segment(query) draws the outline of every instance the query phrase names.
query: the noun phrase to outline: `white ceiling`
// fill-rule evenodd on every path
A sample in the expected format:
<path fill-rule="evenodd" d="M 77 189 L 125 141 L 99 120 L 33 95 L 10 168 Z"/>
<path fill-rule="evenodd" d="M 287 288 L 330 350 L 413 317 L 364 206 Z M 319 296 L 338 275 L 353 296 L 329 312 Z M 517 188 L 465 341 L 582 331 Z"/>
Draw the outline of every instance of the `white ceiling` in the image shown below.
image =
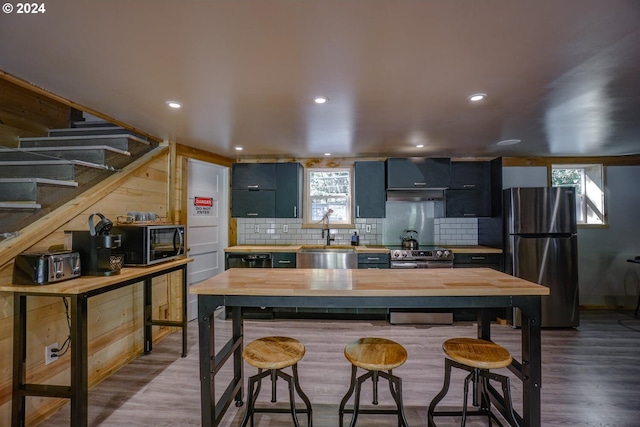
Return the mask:
<path fill-rule="evenodd" d="M 0 70 L 161 138 L 228 156 L 317 156 L 329 151 L 335 156 L 386 156 L 617 155 L 640 153 L 640 2 L 636 0 L 458 0 L 59 0 L 42 1 L 47 11 L 39 14 L 0 13 Z M 471 106 L 466 97 L 477 91 L 489 94 L 486 103 Z M 168 110 L 166 100 L 178 100 L 185 106 L 179 111 Z M 496 147 L 498 140 L 522 139 L 519 145 Z M 315 95 L 328 96 L 328 104 L 313 105 Z"/>

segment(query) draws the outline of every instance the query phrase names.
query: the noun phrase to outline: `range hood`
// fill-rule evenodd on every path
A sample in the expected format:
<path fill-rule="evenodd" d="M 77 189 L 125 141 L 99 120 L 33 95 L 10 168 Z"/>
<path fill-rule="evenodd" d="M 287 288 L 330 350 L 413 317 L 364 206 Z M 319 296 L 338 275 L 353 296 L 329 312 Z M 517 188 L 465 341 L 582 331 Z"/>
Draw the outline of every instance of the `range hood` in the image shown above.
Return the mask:
<path fill-rule="evenodd" d="M 420 201 L 445 201 L 445 189 L 389 189 L 386 194 L 387 196 L 387 201 L 409 201 L 413 202 Z"/>

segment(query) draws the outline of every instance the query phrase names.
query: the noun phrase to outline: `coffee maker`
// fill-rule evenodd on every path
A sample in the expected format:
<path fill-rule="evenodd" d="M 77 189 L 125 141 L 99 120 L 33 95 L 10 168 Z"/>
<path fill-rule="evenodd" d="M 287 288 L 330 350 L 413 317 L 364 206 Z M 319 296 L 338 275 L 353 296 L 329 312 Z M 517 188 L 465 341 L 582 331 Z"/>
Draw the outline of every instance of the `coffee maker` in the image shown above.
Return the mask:
<path fill-rule="evenodd" d="M 111 235 L 110 233 L 113 223 L 103 215 L 99 213 L 95 213 L 89 216 L 89 230 L 69 231 L 65 231 L 66 247 L 78 252 L 80 254 L 82 275 L 97 276 L 107 276 L 119 274 L 123 262 L 121 255 L 112 255 L 112 250 L 120 247 L 121 239 L 121 235 Z M 99 222 L 94 225 L 94 217 L 96 216 L 100 218 Z"/>

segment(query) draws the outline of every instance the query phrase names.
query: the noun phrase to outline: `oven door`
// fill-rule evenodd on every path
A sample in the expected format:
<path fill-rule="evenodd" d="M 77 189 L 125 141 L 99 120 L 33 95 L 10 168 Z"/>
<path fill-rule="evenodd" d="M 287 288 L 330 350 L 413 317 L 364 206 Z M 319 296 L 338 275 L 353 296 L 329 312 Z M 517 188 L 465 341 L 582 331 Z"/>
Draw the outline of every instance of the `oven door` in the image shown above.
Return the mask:
<path fill-rule="evenodd" d="M 411 269 L 420 268 L 417 261 L 391 261 L 390 266 L 391 269 Z"/>
<path fill-rule="evenodd" d="M 412 261 L 392 261 L 390 265 L 390 269 L 409 269 L 432 268 L 453 268 L 453 261 L 435 260 L 414 260 Z"/>
<path fill-rule="evenodd" d="M 391 308 L 388 312 L 389 319 L 389 323 L 394 324 L 422 324 L 451 325 L 453 322 L 453 311 L 446 309 L 395 309 Z M 406 261 L 391 261 L 390 268 L 395 269 L 410 269 L 433 268 L 452 268 L 454 263 L 450 260 L 408 260 Z"/>

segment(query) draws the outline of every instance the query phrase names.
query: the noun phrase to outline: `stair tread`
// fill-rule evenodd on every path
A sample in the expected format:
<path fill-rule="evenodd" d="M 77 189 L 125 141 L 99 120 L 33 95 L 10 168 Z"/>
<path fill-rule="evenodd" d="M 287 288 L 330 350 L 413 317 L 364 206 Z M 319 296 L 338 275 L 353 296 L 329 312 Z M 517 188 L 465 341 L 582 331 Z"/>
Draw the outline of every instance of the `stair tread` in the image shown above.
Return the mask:
<path fill-rule="evenodd" d="M 64 180 L 60 180 L 45 178 L 31 177 L 33 178 L 0 178 L 0 184 L 5 183 L 28 183 L 32 182 L 37 184 L 50 185 L 62 186 L 77 187 L 78 183 L 75 181 Z"/>
<path fill-rule="evenodd" d="M 149 142 L 134 135 L 128 134 L 116 134 L 110 135 L 88 135 L 66 136 L 60 136 L 30 137 L 23 137 L 19 138 L 19 142 L 42 141 L 64 141 L 87 140 L 106 139 L 125 138 L 134 140 L 139 143 L 149 145 Z"/>
<path fill-rule="evenodd" d="M 112 152 L 128 156 L 132 154 L 128 151 L 122 150 L 106 145 L 97 145 L 75 146 L 71 146 L 62 146 L 40 147 L 24 147 L 20 148 L 20 151 L 31 152 L 43 152 L 60 150 L 61 151 L 82 151 L 103 150 Z"/>
<path fill-rule="evenodd" d="M 0 208 L 21 209 L 40 209 L 41 205 L 37 203 L 21 202 L 0 202 Z"/>

